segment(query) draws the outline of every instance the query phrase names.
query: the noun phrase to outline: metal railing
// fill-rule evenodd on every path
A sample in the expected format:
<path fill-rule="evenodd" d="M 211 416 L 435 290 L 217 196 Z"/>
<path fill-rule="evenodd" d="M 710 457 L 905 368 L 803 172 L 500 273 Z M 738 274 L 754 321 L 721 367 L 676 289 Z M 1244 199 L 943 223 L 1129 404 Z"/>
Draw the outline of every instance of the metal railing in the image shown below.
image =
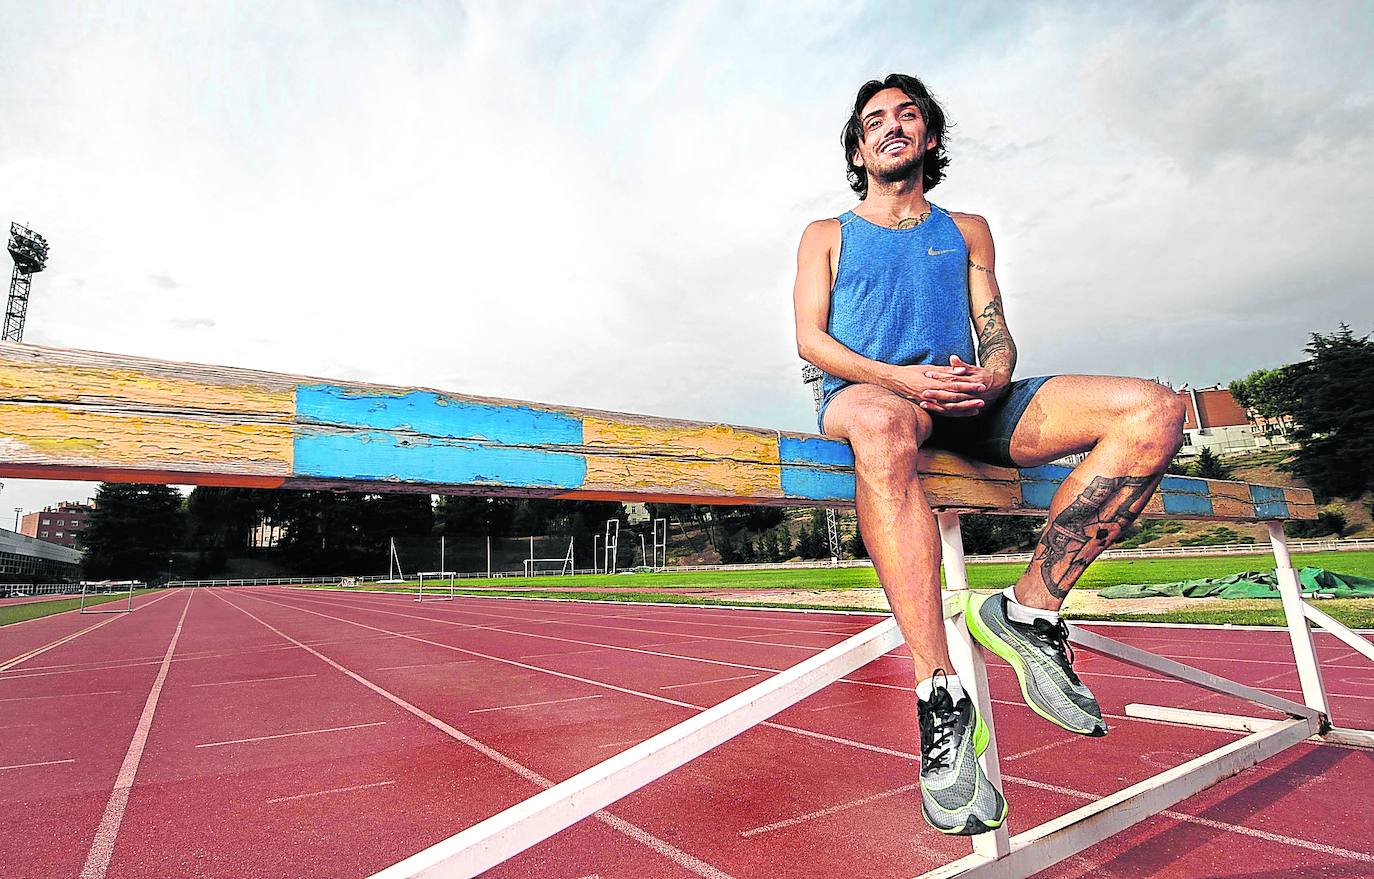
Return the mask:
<path fill-rule="evenodd" d="M 1118 549 L 1104 551 L 1100 559 L 1157 558 L 1200 556 L 1266 554 L 1266 547 L 1257 543 L 1234 543 L 1217 545 Z M 353 585 L 382 585 L 387 579 L 386 575 L 340 575 L 325 577 L 299 578 L 247 578 L 170 581 L 166 587 L 187 588 L 274 585 L 337 584 L 347 580 Z M 851 559 L 833 563 L 828 560 L 742 563 L 726 565 L 670 565 L 660 573 L 725 572 L 873 567 L 870 559 Z M 1374 538 L 1328 539 L 1294 540 L 1288 544 L 1292 552 L 1350 551 L 1374 549 Z M 967 555 L 965 561 L 970 564 L 1027 563 L 1033 557 L 1031 552 Z M 527 578 L 522 571 L 494 572 L 477 571 L 455 573 L 457 580 Z M 567 575 L 551 571 L 535 573 L 536 577 L 558 577 Z M 618 572 L 622 574 L 652 573 L 643 567 Z M 80 592 L 80 584 L 47 584 L 66 587 L 75 592 Z M 584 575 L 601 573 L 593 569 L 579 569 L 573 574 Z M 25 584 L 15 584 L 15 588 L 29 589 Z M 0 583 L 0 594 L 7 587 Z"/>

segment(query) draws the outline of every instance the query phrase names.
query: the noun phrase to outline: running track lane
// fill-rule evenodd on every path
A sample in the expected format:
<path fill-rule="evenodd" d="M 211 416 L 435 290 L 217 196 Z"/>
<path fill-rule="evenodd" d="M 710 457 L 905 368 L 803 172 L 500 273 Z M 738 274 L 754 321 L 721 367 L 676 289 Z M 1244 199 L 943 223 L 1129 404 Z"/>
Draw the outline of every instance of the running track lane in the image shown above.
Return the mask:
<path fill-rule="evenodd" d="M 261 608 L 243 609 L 238 599 L 221 601 L 192 621 L 187 644 L 210 653 L 218 652 L 216 640 L 286 640 L 298 649 L 283 653 L 253 652 L 251 662 L 208 662 L 184 667 L 179 694 L 185 703 L 197 702 L 199 710 L 167 713 L 153 741 L 145 781 L 130 806 L 129 828 L 122 836 L 111 876 L 156 875 L 170 863 L 199 875 L 235 875 L 249 850 L 263 875 L 323 876 L 364 875 L 402 858 L 424 842 L 424 834 L 441 839 L 450 820 L 475 821 L 538 790 L 539 778 L 470 747 L 454 748 L 454 736 L 444 733 L 423 710 L 407 710 L 361 675 L 331 662 L 320 649 L 305 647 L 310 640 L 330 640 L 327 625 L 295 625 L 296 636 L 282 631 Z M 634 828 L 612 819 L 613 829 L 594 822 L 582 835 L 593 840 L 592 850 L 609 851 L 640 875 L 725 877 Z M 367 814 L 367 833 L 320 834 L 320 828 L 355 824 L 360 808 Z M 228 847 L 204 831 L 206 826 L 245 829 Z M 367 655 L 385 666 L 385 645 L 365 645 Z M 424 658 L 411 651 L 390 658 L 407 667 Z M 670 854 L 696 870 L 676 870 Z"/>
<path fill-rule="evenodd" d="M 747 677 L 766 665 L 755 655 L 750 668 L 730 668 L 740 664 L 740 656 L 749 661 L 749 651 L 781 651 L 773 655 L 788 664 L 868 624 L 870 619 L 829 615 L 817 616 L 776 612 L 749 613 L 731 612 L 700 612 L 618 606 L 557 605 L 527 602 L 500 602 L 477 600 L 463 603 L 472 610 L 456 607 L 449 607 L 450 603 L 420 605 L 400 599 L 383 604 L 370 597 L 317 595 L 268 590 L 257 591 L 258 601 L 251 600 L 249 591 L 234 591 L 235 603 L 253 607 L 252 612 L 269 622 L 267 607 L 271 607 L 270 613 L 282 615 L 282 619 L 273 622 L 282 632 L 303 642 L 331 642 L 320 646 L 320 652 L 332 654 L 353 653 L 363 664 L 375 659 L 366 674 L 378 680 L 393 676 L 404 682 L 405 686 L 434 691 L 434 698 L 441 703 L 440 707 L 455 712 L 462 706 L 453 706 L 453 692 L 471 664 L 483 666 L 482 675 L 474 675 L 479 681 L 489 677 L 496 687 L 508 684 L 514 674 L 518 686 L 542 695 L 566 698 L 579 700 L 558 704 L 531 705 L 527 707 L 511 707 L 511 703 L 495 701 L 496 697 L 505 697 L 507 692 L 483 692 L 480 687 L 464 696 L 486 696 L 489 700 L 468 712 L 482 711 L 470 717 L 485 720 L 505 717 L 520 730 L 509 733 L 513 744 L 520 745 L 529 739 L 540 740 L 559 735 L 561 731 L 539 721 L 551 719 L 555 725 L 574 711 L 601 709 L 609 695 L 592 698 L 568 690 L 568 678 L 561 678 L 554 674 L 558 667 L 551 666 L 541 670 L 547 663 L 568 664 L 586 663 L 580 686 L 591 686 L 629 698 L 627 706 L 603 721 L 601 726 L 614 725 L 617 719 L 625 721 L 628 727 L 641 718 L 643 706 L 670 705 L 675 702 L 690 713 L 692 704 L 708 704 L 752 683 L 754 679 Z M 906 726 L 909 718 L 909 661 L 897 653 L 873 664 L 860 672 L 865 681 L 834 686 L 807 701 L 818 703 L 812 717 L 802 720 L 813 720 L 825 718 L 851 718 L 857 713 L 862 722 L 858 724 L 855 739 L 833 736 L 841 741 L 831 742 L 815 738 L 820 727 L 811 727 L 803 737 L 799 727 L 793 731 L 779 731 L 774 727 L 775 734 L 787 736 L 791 741 L 754 749 L 754 765 L 728 767 L 720 778 L 710 777 L 706 783 L 706 799 L 670 790 L 679 787 L 677 780 L 678 773 L 625 801 L 626 806 L 640 797 L 650 797 L 651 801 L 646 820 L 640 823 L 648 830 L 656 830 L 661 838 L 669 835 L 667 831 L 654 827 L 651 822 L 669 822 L 672 829 L 680 830 L 690 844 L 708 830 L 706 835 L 714 837 L 718 831 L 711 825 L 716 816 L 708 815 L 704 817 L 699 813 L 715 807 L 709 797 L 713 794 L 720 799 L 722 787 L 735 797 L 726 796 L 723 808 L 726 812 L 737 805 L 734 799 L 756 804 L 760 809 L 777 808 L 780 795 L 785 800 L 795 786 L 803 799 L 809 794 L 811 799 L 804 803 L 799 799 L 797 804 L 817 806 L 765 822 L 761 820 L 742 828 L 735 826 L 736 834 L 740 839 L 741 857 L 732 862 L 720 861 L 713 857 L 707 858 L 720 869 L 728 869 L 736 875 L 818 875 L 822 873 L 821 864 L 836 863 L 838 872 L 852 874 L 856 872 L 876 876 L 901 875 L 900 870 L 893 872 L 893 864 L 900 865 L 908 853 L 891 851 L 895 840 L 901 844 L 914 838 L 923 843 L 933 835 L 908 820 L 915 815 L 915 791 L 910 787 L 911 777 L 886 779 L 865 768 L 863 760 L 854 758 L 855 752 L 862 756 L 877 755 L 879 773 L 884 772 L 884 763 L 895 757 L 902 768 L 892 775 L 908 776 L 911 771 L 911 755 L 900 750 L 910 746 L 904 742 L 896 748 L 884 748 L 865 736 L 883 735 L 896 719 L 898 726 Z M 1240 837 L 1231 824 L 1215 818 L 1195 818 L 1179 812 L 1179 818 L 1154 819 L 1159 824 L 1150 837 L 1164 840 L 1156 844 L 1160 851 L 1167 851 L 1183 833 L 1201 833 L 1212 849 L 1224 851 L 1229 855 L 1237 851 L 1238 838 L 1248 857 L 1266 846 L 1274 850 L 1274 855 L 1263 855 L 1269 864 L 1293 863 L 1294 852 L 1303 857 L 1316 857 L 1318 866 L 1325 863 L 1336 871 L 1353 862 L 1332 852 L 1339 846 L 1327 846 L 1333 851 L 1323 851 L 1320 847 L 1295 848 L 1296 838 L 1283 835 L 1292 831 L 1293 822 L 1283 823 L 1283 801 L 1277 803 L 1279 831 L 1263 830 L 1251 831 L 1261 835 Z M 503 875 L 547 875 L 577 877 L 599 871 L 603 876 L 630 875 L 656 875 L 639 867 L 623 873 L 619 868 L 623 863 L 617 849 L 610 847 L 600 840 L 578 835 L 590 826 L 585 823 L 507 864 Z M 173 668 L 153 732 L 148 741 L 148 751 L 130 807 L 129 819 L 125 826 L 125 839 L 135 826 L 131 819 L 138 806 L 141 790 L 149 777 L 158 743 L 158 726 L 180 713 L 172 711 L 171 692 L 183 670 L 195 667 L 201 660 L 188 657 L 203 657 L 206 662 L 237 662 L 224 654 L 232 653 L 249 657 L 306 653 L 296 648 L 285 651 L 274 649 L 265 641 L 253 641 L 252 646 L 242 645 L 242 649 L 228 641 L 220 647 L 208 642 L 195 649 L 189 642 L 183 641 Z M 1056 752 L 1065 753 L 1065 748 L 1076 749 L 1087 743 L 1066 736 L 1057 740 L 1066 743 L 1061 747 L 1057 745 L 1053 729 L 1047 736 L 1045 728 L 1034 721 L 1027 722 L 1024 716 L 1029 714 L 1019 703 L 1008 700 L 1013 707 L 998 706 L 999 729 L 1003 738 L 1003 752 L 1008 762 L 1006 769 L 1014 778 L 1027 775 L 1018 764 L 1033 761 L 1040 755 L 1053 756 Z M 1064 804 L 1052 811 L 1061 811 L 1080 804 L 1094 795 L 1089 791 L 1059 786 L 1036 780 L 1046 777 L 1038 771 L 1031 777 L 1012 782 L 1009 790 L 1017 816 L 1025 814 L 1023 807 L 1033 805 L 1024 802 L 1026 791 L 1035 792 L 1037 797 L 1048 800 L 1056 796 L 1064 798 Z M 1290 786 L 1297 788 L 1334 784 L 1339 790 L 1350 788 L 1348 766 L 1337 764 L 1330 767 L 1322 766 L 1322 772 L 1302 774 L 1302 767 L 1267 772 L 1276 779 L 1272 785 L 1297 781 Z M 634 689 L 605 679 L 607 673 L 618 674 L 623 666 L 648 662 L 661 663 L 660 670 L 676 677 L 664 677 L 655 688 L 636 693 Z M 287 799 L 310 791 L 301 791 L 276 797 L 278 806 L 321 804 L 335 797 L 368 797 L 390 791 L 398 785 L 346 790 L 323 789 L 316 792 L 321 796 L 298 799 Z M 1116 674 L 1105 666 L 1103 676 L 1091 683 L 1100 691 L 1109 688 L 1116 690 L 1131 688 L 1137 693 L 1142 687 L 1139 674 L 1127 667 L 1117 667 L 1133 676 L 1129 678 Z M 439 815 L 438 828 L 425 828 L 420 821 L 415 823 L 421 832 L 431 831 L 443 836 L 457 828 L 441 826 L 449 821 L 449 809 L 443 801 L 428 810 L 424 801 L 412 801 L 411 806 L 422 815 Z M 331 816 L 331 821 L 338 820 L 341 824 L 324 823 L 331 828 L 347 825 L 355 829 L 355 835 L 348 837 L 355 843 L 370 838 L 370 823 L 359 821 L 356 812 L 351 816 Z M 854 779 L 841 779 L 854 788 L 870 786 L 861 796 L 829 796 L 843 791 L 830 789 L 836 787 L 835 771 L 830 768 L 842 761 L 845 771 L 854 775 Z M 251 865 L 259 863 L 264 855 L 248 839 L 245 847 L 239 848 L 239 868 L 233 875 L 251 874 Z M 1034 746 L 1028 754 L 1019 758 L 1006 743 L 1007 734 L 1019 726 L 1028 730 L 1027 742 Z M 644 731 L 636 730 L 628 741 L 618 742 L 612 737 L 597 747 L 600 752 L 585 760 L 586 766 L 655 730 Z M 544 632 L 543 638 L 534 638 L 528 634 L 515 638 L 513 644 L 519 647 L 520 653 L 513 657 L 497 656 L 497 640 L 527 630 L 531 633 Z M 841 837 L 847 845 L 854 839 L 853 850 L 857 858 L 832 858 L 826 862 L 827 851 L 816 855 L 813 850 L 821 847 L 836 848 L 834 837 Z M 1064 875 L 1077 875 L 1100 868 L 1104 871 L 1122 868 L 1119 862 L 1108 863 L 1101 860 L 1081 859 L 1068 866 L 1077 868 L 1078 872 Z M 577 862 L 569 858 L 570 844 L 573 850 L 585 850 L 592 867 L 583 873 L 562 872 L 563 867 L 573 867 Z M 897 835 L 869 832 L 873 826 L 893 817 L 907 818 L 896 829 Z M 817 742 L 817 753 L 791 760 L 792 754 L 783 753 L 799 739 L 803 744 L 803 748 Z M 481 662 L 462 655 L 454 647 L 487 650 L 493 659 Z M 198 697 L 221 688 L 233 690 L 232 678 L 217 681 L 200 681 L 218 685 L 197 689 Z M 1140 755 L 1158 763 L 1166 763 L 1174 756 L 1165 750 L 1141 751 Z M 246 686 L 287 688 L 300 685 L 300 679 L 286 679 L 278 681 L 268 681 Z M 196 621 L 202 602 L 191 610 L 183 639 L 190 638 L 196 630 Z M 1250 796 L 1220 800 L 1217 809 L 1235 808 L 1250 801 Z M 751 732 L 706 758 L 710 760 L 742 744 L 756 733 Z M 1129 721 L 1129 727 L 1165 729 L 1176 737 L 1179 729 Z M 308 673 L 305 668 L 297 668 L 291 675 L 292 667 L 277 669 L 281 674 L 267 677 L 292 678 L 292 674 Z M 388 724 L 381 727 L 359 730 L 355 734 L 375 736 L 390 728 Z M 273 699 L 264 697 L 254 707 L 258 710 L 271 713 Z M 757 767 L 771 765 L 791 772 L 775 771 L 760 778 Z M 350 762 L 352 756 L 341 759 L 320 759 L 319 764 L 333 766 Z M 681 805 L 674 808 L 665 807 L 664 796 L 680 796 Z M 687 849 L 699 857 L 706 858 L 706 849 L 688 844 Z M 564 740 L 565 749 L 577 741 L 574 736 L 580 734 L 581 730 L 575 730 Z M 1296 756 L 1299 750 L 1322 752 L 1344 749 L 1314 748 L 1299 748 L 1289 754 Z M 1124 722 L 1115 728 L 1110 741 L 1128 728 L 1128 724 Z M 1155 767 L 1142 761 L 1141 775 L 1156 771 Z M 231 636 L 230 641 L 247 636 L 248 629 L 239 628 L 237 636 Z M 550 753 L 558 766 L 562 761 L 574 763 L 556 753 Z M 798 858 L 804 855 L 810 860 L 804 862 L 806 869 L 798 871 Z M 371 800 L 365 800 L 363 806 L 366 815 L 372 816 Z M 1110 854 L 1105 846 L 1088 854 L 1096 856 Z M 218 872 L 187 872 L 187 875 L 226 875 Z M 294 741 L 290 738 L 266 742 L 269 746 Z M 71 662 L 55 663 L 67 667 L 90 667 Z M 286 692 L 286 701 L 300 698 L 299 693 Z M 121 855 L 117 853 L 113 868 L 118 875 Z M 562 682 L 558 688 L 544 687 L 542 682 Z M 1128 854 L 1127 874 L 1131 874 L 1128 866 L 1140 860 Z M 206 808 L 203 801 L 199 806 L 192 800 L 187 803 L 188 808 Z M 385 635 L 375 630 L 383 626 L 396 635 Z M 1021 722 L 1013 723 L 1006 719 L 1007 714 L 1014 718 L 1023 715 Z M 1255 812 L 1251 820 L 1263 820 L 1266 816 Z M 235 848 L 234 840 L 223 840 L 227 848 Z M 300 851 L 310 851 L 310 841 L 306 840 Z M 1200 853 L 1194 853 L 1188 863 L 1200 863 L 1197 859 Z M 401 685 L 389 686 L 389 692 L 400 692 Z M 489 671 L 486 667 L 495 664 L 501 674 Z M 653 795 L 661 786 L 669 789 L 661 795 Z M 186 822 L 190 831 L 196 832 L 195 822 Z M 788 712 L 801 713 L 805 703 Z M 772 642 L 782 642 L 778 647 L 761 646 Z M 413 844 L 404 854 L 419 848 L 421 844 Z M 1256 678 L 1235 674 L 1233 676 L 1252 681 Z M 523 716 L 531 712 L 535 713 L 533 722 Z M 207 749 L 220 752 L 230 745 Z M 1108 635 L 1121 636 L 1118 630 L 1109 630 Z M 437 685 L 429 687 L 436 675 L 440 679 Z M 1194 696 L 1199 692 L 1189 687 L 1187 694 Z M 616 834 L 609 834 L 619 843 L 623 838 Z M 627 814 L 618 805 L 615 809 L 617 814 Z M 212 803 L 217 793 L 212 789 L 209 795 Z M 495 726 L 491 728 L 498 736 L 503 731 Z M 1224 734 L 1218 734 L 1222 742 L 1230 739 Z M 485 609 L 479 618 L 472 611 Z M 758 869 L 750 870 L 749 863 L 757 863 Z M 296 606 L 294 611 L 289 607 L 280 607 L 283 603 Z M 345 731 L 337 734 L 347 736 L 355 732 Z M 205 830 L 202 826 L 198 833 L 205 838 Z M 884 782 L 881 786 L 868 784 L 875 781 Z M 1333 684 L 1332 690 L 1340 690 L 1340 684 Z M 360 629 L 360 625 L 371 625 L 371 629 Z M 397 757 L 403 765 L 405 761 L 403 754 Z M 994 681 L 995 694 L 1001 685 Z M 690 771 L 696 767 L 688 766 L 681 772 Z M 419 640 L 414 635 L 404 636 L 420 631 Z M 540 741 L 536 741 L 533 746 L 537 752 Z M 144 846 L 130 846 L 130 850 L 140 849 Z M 142 651 L 145 661 L 150 651 Z M 1089 666 L 1099 658 L 1094 657 L 1089 660 Z M 225 709 L 237 717 L 238 711 Z M 1219 873 L 1215 870 L 1208 869 L 1201 872 Z M 1187 818 L 1193 823 L 1179 824 Z M 873 704 L 875 695 L 881 704 Z M 1235 814 L 1247 814 L 1243 808 Z M 1354 862 L 1356 866 L 1367 866 L 1361 862 Z M 558 625 L 548 620 L 562 620 Z M 1348 776 L 1345 782 L 1340 781 L 1343 775 Z M 595 646 L 602 641 L 608 646 Z M 1158 701 L 1171 701 L 1161 696 Z M 948 854 L 935 860 L 948 859 Z M 1173 649 L 1183 650 L 1188 648 L 1180 646 Z M 1213 790 L 1220 791 L 1227 784 Z M 611 644 L 621 649 L 610 649 Z M 374 639 L 364 643 L 363 638 Z M 547 771 L 550 777 L 559 777 Z M 1313 781 L 1319 775 L 1322 781 Z M 212 844 L 221 842 L 212 838 Z M 173 869 L 172 875 L 181 875 Z M 470 732 L 472 727 L 462 727 Z M 1285 797 L 1294 796 L 1290 791 Z M 1190 874 L 1199 873 L 1195 868 Z M 738 653 L 742 645 L 746 649 Z M 1309 842 L 1308 846 L 1320 846 Z M 636 700 L 640 707 L 634 708 Z"/>
<path fill-rule="evenodd" d="M 61 663 L 81 658 L 110 663 L 111 667 L 89 666 L 83 673 L 54 679 L 21 676 L 25 663 L 14 664 L 0 682 L 0 710 L 0 766 L 16 768 L 0 770 L 0 804 L 5 809 L 7 845 L 0 845 L 0 876 L 15 877 L 77 876 L 82 868 L 159 668 L 146 666 L 125 667 L 118 661 L 126 655 L 165 651 L 189 594 L 169 593 L 134 614 L 105 617 L 97 626 L 71 630 L 36 658 Z"/>
<path fill-rule="evenodd" d="M 1038 789 L 1042 798 L 1058 793 L 1062 793 L 1070 797 L 1073 801 L 1069 805 L 1080 805 L 1083 801 L 1095 798 L 1099 795 L 1153 773 L 1159 769 L 1158 763 L 1171 757 L 1177 757 L 1172 761 L 1176 763 L 1203 750 L 1207 747 L 1213 747 L 1230 739 L 1230 735 L 1208 731 L 1188 731 L 1189 744 L 1186 755 L 1184 751 L 1170 752 L 1147 748 L 1130 740 L 1130 735 L 1124 731 L 1133 730 L 1135 735 L 1147 740 L 1152 736 L 1159 736 L 1162 730 L 1165 736 L 1182 734 L 1178 729 L 1155 724 L 1148 724 L 1137 722 L 1131 722 L 1127 724 L 1119 724 L 1112 738 L 1104 741 L 1113 741 L 1120 745 L 1125 745 L 1127 749 L 1149 756 L 1151 763 L 1140 760 L 1121 761 L 1108 759 L 1100 766 L 1094 765 L 1088 767 L 1085 773 L 1087 777 L 1079 780 L 1083 782 L 1079 787 L 1060 786 L 1060 790 L 1046 790 L 1042 787 Z M 432 612 L 452 617 L 463 612 L 457 608 L 445 609 L 446 605 L 425 608 L 425 613 Z M 415 606 L 412 602 L 410 607 L 403 611 L 389 610 L 390 614 L 406 617 L 415 617 Z M 1031 724 L 1041 744 L 1045 744 L 1044 729 L 1040 728 L 1038 721 Z M 999 715 L 999 725 L 1005 739 L 1010 728 L 1015 728 L 1015 724 L 1009 726 Z M 867 682 L 874 686 L 889 688 L 900 691 L 900 685 L 886 684 L 879 682 Z M 484 614 L 487 618 L 495 615 L 500 608 L 493 607 L 493 603 L 487 603 L 484 605 L 490 612 Z M 1102 771 L 1113 767 L 1118 763 L 1122 763 L 1126 771 L 1110 773 Z M 1123 695 L 1120 700 L 1133 697 L 1138 698 L 1141 684 L 1134 684 L 1136 692 Z M 1069 740 L 1077 747 L 1102 743 L 1085 742 L 1069 738 Z M 300 601 L 329 602 L 330 598 L 307 598 L 303 595 Z M 587 654 L 568 652 L 568 661 L 574 661 L 580 656 L 585 658 Z M 842 708 L 832 712 L 827 713 L 831 716 L 838 716 L 846 713 Z M 1030 714 L 1017 702 L 1010 702 L 1024 714 Z M 1025 816 L 1024 803 L 1018 806 L 1020 816 Z M 1004 745 L 1004 753 L 1010 754 L 1014 753 L 1012 749 Z M 892 716 L 885 708 L 879 713 L 883 716 Z M 405 606 L 400 602 L 392 602 L 389 607 Z M 548 607 L 538 608 L 539 613 L 548 613 Z M 1103 679 L 1109 683 L 1115 676 L 1108 672 L 1109 677 Z M 379 602 L 369 601 L 371 607 L 377 607 Z M 1103 690 L 1103 683 L 1094 684 L 1099 690 Z M 905 658 L 895 655 L 891 658 L 900 661 Z M 880 665 L 885 660 L 881 660 L 868 668 Z M 1084 770 L 1080 764 L 1075 764 L 1075 769 Z M 350 604 L 359 604 L 358 600 L 349 600 Z M 904 706 L 898 705 L 893 707 L 899 711 Z M 596 610 L 589 610 L 589 614 L 595 616 Z M 797 712 L 804 707 L 799 706 L 792 711 Z M 1045 816 L 1037 816 L 1034 820 L 1042 820 Z M 596 626 L 604 630 L 605 626 L 597 623 Z M 848 617 L 847 622 L 853 624 L 854 620 Z M 826 694 L 819 694 L 815 699 L 822 698 Z M 374 621 L 376 617 L 375 613 L 369 615 Z M 1031 818 L 1027 818 L 1022 825 L 1030 822 Z M 641 657 L 636 657 L 636 663 L 642 661 Z M 1189 687 L 1190 693 L 1198 692 Z M 1135 676 L 1134 680 L 1140 680 L 1140 676 Z M 1199 744 L 1203 738 L 1208 740 Z M 1063 811 L 1062 807 L 1054 811 Z M 1166 686 L 1183 686 L 1169 684 Z M 479 601 L 472 604 L 483 604 Z M 901 714 L 909 714 L 909 710 Z M 604 662 L 604 655 L 600 661 Z M 861 619 L 858 624 L 863 624 Z M 471 629 L 468 634 L 473 634 Z M 506 616 L 512 615 L 507 612 Z M 1070 777 L 1069 781 L 1075 780 Z"/>

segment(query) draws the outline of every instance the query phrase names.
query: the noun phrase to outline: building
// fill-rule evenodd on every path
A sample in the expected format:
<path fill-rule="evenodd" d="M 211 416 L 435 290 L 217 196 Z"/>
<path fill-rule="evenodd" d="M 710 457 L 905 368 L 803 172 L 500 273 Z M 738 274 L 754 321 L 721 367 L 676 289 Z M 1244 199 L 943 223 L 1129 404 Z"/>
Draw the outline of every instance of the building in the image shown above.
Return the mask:
<path fill-rule="evenodd" d="M 93 505 L 74 502 L 64 502 L 52 507 L 47 507 L 42 511 L 24 515 L 21 522 L 20 533 L 27 536 L 73 549 L 79 549 L 79 538 L 86 526 L 88 517 L 93 509 Z"/>
<path fill-rule="evenodd" d="M 0 584 L 74 582 L 79 578 L 81 555 L 78 551 L 6 530 L 0 529 Z M 0 595 L 4 595 L 8 590 L 0 588 Z"/>
<path fill-rule="evenodd" d="M 1185 404 L 1184 444 L 1178 455 L 1185 457 L 1199 455 L 1203 448 L 1210 448 L 1214 454 L 1233 453 L 1286 447 L 1291 444 L 1290 434 L 1292 426 L 1290 422 L 1262 419 L 1251 420 L 1225 387 L 1191 388 L 1187 384 L 1174 391 Z"/>

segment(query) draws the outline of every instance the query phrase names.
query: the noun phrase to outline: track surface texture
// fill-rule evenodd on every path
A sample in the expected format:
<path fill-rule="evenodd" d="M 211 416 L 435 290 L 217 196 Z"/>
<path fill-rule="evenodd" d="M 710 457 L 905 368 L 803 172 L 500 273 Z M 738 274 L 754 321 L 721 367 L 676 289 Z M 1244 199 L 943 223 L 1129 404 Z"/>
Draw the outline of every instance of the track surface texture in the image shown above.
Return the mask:
<path fill-rule="evenodd" d="M 732 695 L 874 623 L 880 616 L 481 598 L 416 603 L 412 596 L 239 587 L 141 594 L 131 614 L 53 616 L 0 628 L 0 876 L 30 879 L 129 877 L 360 877 L 369 875 Z M 911 659 L 898 650 L 487 874 L 493 877 L 737 877 L 912 877 L 968 852 L 967 842 L 938 835 L 921 820 Z M 1350 877 L 1374 875 L 1374 754 L 1341 746 L 1303 743 L 1043 873 L 1055 877 Z M 1135 701 L 1262 716 L 1273 713 L 1080 651 L 1076 666 L 1102 703 L 1112 729 L 1105 739 L 1079 739 L 1043 722 L 1021 703 L 1012 672 L 993 657 L 989 668 L 1013 834 L 1233 740 L 1236 734 L 1126 719 L 1122 707 Z M 1286 696 L 1301 698 L 1285 631 L 1194 627 L 1110 627 L 1107 635 Z M 1316 636 L 1338 725 L 1374 726 L 1374 667 L 1329 635 Z"/>

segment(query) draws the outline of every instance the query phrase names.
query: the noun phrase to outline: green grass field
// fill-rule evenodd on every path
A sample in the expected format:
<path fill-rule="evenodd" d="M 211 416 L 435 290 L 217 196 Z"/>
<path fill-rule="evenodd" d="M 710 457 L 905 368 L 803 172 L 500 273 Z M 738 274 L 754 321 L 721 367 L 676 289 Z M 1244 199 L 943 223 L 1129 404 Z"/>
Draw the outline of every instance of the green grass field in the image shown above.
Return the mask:
<path fill-rule="evenodd" d="M 839 591 L 879 587 L 873 568 L 677 572 L 456 580 L 456 593 L 475 596 L 511 593 L 524 597 L 733 606 L 757 605 L 744 596 L 700 594 L 704 591 L 771 590 Z M 1272 555 L 1106 560 L 1095 563 L 1080 582 L 1080 587 L 1091 590 L 1124 583 L 1163 583 L 1274 568 Z M 1091 619 L 1256 625 L 1284 625 L 1284 618 L 1278 601 L 1264 599 L 1174 610 L 1159 614 L 1092 612 Z M 1322 567 L 1341 573 L 1374 577 L 1374 551 L 1294 554 L 1294 565 Z M 1016 580 L 1024 564 L 979 564 L 968 566 L 970 585 L 976 589 L 1000 589 Z M 1339 620 L 1356 628 L 1374 628 L 1374 600 L 1325 600 L 1321 606 Z M 366 584 L 355 588 L 386 591 L 414 592 L 414 584 L 381 587 Z M 826 610 L 874 610 L 859 604 L 847 604 L 826 602 Z M 770 602 L 768 606 L 817 609 L 815 604 Z"/>
<path fill-rule="evenodd" d="M 645 591 L 689 589 L 784 589 L 833 590 L 875 588 L 879 586 L 873 567 L 864 568 L 674 572 L 630 574 L 456 579 L 456 587 L 467 591 L 532 587 L 540 589 L 611 588 Z M 1079 582 L 1079 588 L 1095 589 L 1118 584 L 1166 583 L 1180 580 L 1218 577 L 1253 570 L 1273 570 L 1273 555 L 1257 555 L 1150 559 L 1101 560 L 1093 564 Z M 1374 551 L 1294 554 L 1294 566 L 1316 566 L 1343 573 L 1374 578 Z M 967 569 L 971 588 L 1002 588 L 1012 583 L 1025 568 L 1024 564 L 970 564 Z M 413 591 L 414 582 L 401 586 L 381 587 L 369 585 L 369 589 Z"/>
<path fill-rule="evenodd" d="M 80 606 L 80 597 L 20 604 L 0 606 L 0 626 L 11 624 L 67 611 L 77 610 Z M 87 595 L 86 606 L 90 607 L 116 600 L 127 600 L 127 593 L 113 595 Z M 142 589 L 134 591 L 135 596 L 155 590 Z"/>

